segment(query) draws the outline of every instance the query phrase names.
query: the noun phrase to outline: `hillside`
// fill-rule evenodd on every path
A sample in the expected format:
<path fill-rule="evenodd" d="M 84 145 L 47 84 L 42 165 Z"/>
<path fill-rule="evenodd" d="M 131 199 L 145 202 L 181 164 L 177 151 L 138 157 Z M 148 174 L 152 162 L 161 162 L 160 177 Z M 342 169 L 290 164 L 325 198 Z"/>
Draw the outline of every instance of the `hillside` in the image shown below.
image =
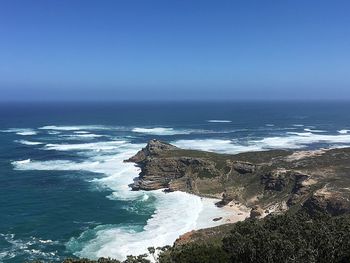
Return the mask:
<path fill-rule="evenodd" d="M 350 211 L 350 148 L 329 149 L 310 151 L 294 151 L 276 150 L 257 152 L 250 152 L 233 155 L 221 154 L 216 153 L 181 149 L 167 143 L 156 140 L 151 140 L 146 147 L 126 161 L 136 163 L 141 169 L 140 175 L 131 186 L 133 190 L 152 190 L 164 188 L 168 191 L 174 191 L 178 190 L 208 197 L 223 198 L 217 205 L 223 206 L 233 202 L 252 208 L 252 215 L 261 216 L 266 214 L 283 212 L 289 209 L 298 209 L 302 207 L 312 213 L 321 210 L 332 215 L 340 215 Z"/>

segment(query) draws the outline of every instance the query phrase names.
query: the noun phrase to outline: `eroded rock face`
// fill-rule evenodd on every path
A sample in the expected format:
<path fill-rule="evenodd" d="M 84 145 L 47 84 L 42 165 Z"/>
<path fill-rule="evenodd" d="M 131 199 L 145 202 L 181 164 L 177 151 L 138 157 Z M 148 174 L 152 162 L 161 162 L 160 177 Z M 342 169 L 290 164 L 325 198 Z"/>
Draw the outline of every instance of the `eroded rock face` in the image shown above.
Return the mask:
<path fill-rule="evenodd" d="M 174 180 L 190 175 L 196 174 L 200 175 L 201 174 L 207 173 L 211 175 L 216 173 L 215 164 L 207 160 L 201 158 L 189 157 L 173 157 L 164 156 L 165 152 L 170 151 L 178 150 L 178 148 L 172 145 L 156 140 L 151 140 L 145 148 L 144 148 L 135 155 L 127 160 L 129 162 L 134 162 L 141 168 L 141 172 L 136 180 L 130 185 L 133 190 L 153 190 L 165 188 L 170 188 L 169 191 L 175 190 L 176 186 L 169 184 Z M 191 191 L 193 187 L 190 180 L 185 181 L 185 186 Z"/>
<path fill-rule="evenodd" d="M 274 170 L 270 172 L 262 175 L 261 178 L 261 183 L 265 185 L 265 190 L 271 190 L 278 191 L 282 191 L 287 184 L 289 179 L 289 176 L 288 171 L 284 170 Z"/>
<path fill-rule="evenodd" d="M 173 150 L 178 149 L 177 147 L 170 144 L 153 139 L 149 141 L 145 148 L 144 148 L 138 152 L 138 153 L 127 160 L 124 161 L 128 162 L 132 162 L 139 163 L 143 161 L 148 157 L 152 156 L 156 156 L 165 151 Z"/>
<path fill-rule="evenodd" d="M 290 206 L 294 205 L 300 202 L 304 199 L 310 194 L 311 188 L 310 186 L 316 182 L 312 180 L 310 175 L 305 174 L 291 171 L 290 174 L 294 179 L 294 185 L 291 196 L 290 197 L 287 202 L 287 205 Z"/>
<path fill-rule="evenodd" d="M 263 216 L 264 214 L 264 210 L 259 206 L 257 205 L 255 206 L 251 209 L 250 216 L 251 219 L 259 218 Z"/>
<path fill-rule="evenodd" d="M 324 188 L 317 190 L 312 197 L 311 197 L 304 203 L 303 207 L 308 213 L 313 214 L 320 212 L 324 213 L 325 212 L 332 216 L 336 216 L 341 215 L 346 213 L 350 213 L 350 206 L 349 193 L 346 193 L 324 187 Z"/>
<path fill-rule="evenodd" d="M 257 167 L 257 165 L 255 165 L 249 162 L 245 162 L 238 161 L 234 162 L 232 166 L 234 170 L 241 174 L 252 173 L 256 171 Z"/>

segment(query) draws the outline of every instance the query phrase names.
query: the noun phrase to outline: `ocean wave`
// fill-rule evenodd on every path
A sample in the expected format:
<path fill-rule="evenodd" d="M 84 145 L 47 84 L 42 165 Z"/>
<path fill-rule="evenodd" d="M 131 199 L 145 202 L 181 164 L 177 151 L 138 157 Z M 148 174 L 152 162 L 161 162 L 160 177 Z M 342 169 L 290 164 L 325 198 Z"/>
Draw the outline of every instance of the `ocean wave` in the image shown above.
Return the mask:
<path fill-rule="evenodd" d="M 12 163 L 14 166 L 17 165 L 22 165 L 27 164 L 31 162 L 31 159 L 24 159 L 26 160 L 21 160 L 12 162 Z"/>
<path fill-rule="evenodd" d="M 316 134 L 309 132 L 288 132 L 286 136 L 267 137 L 262 139 L 250 140 L 243 143 L 237 140 L 208 139 L 194 140 L 179 140 L 172 142 L 179 147 L 189 149 L 195 149 L 207 151 L 227 153 L 237 153 L 251 151 L 257 151 L 273 149 L 298 149 L 307 147 L 309 145 L 316 143 L 322 143 L 331 145 L 334 144 L 350 144 L 350 135 L 346 134 L 338 135 L 330 135 Z"/>
<path fill-rule="evenodd" d="M 47 170 L 45 171 L 54 170 L 72 170 L 70 171 L 79 170 L 88 170 L 86 171 L 93 170 L 100 163 L 96 162 L 74 162 L 66 160 L 48 161 L 37 161 L 29 159 L 26 160 L 14 161 L 11 163 L 14 167 L 15 170 Z"/>
<path fill-rule="evenodd" d="M 74 131 L 75 134 L 89 134 L 89 132 L 85 131 Z"/>
<path fill-rule="evenodd" d="M 11 233 L 5 234 L 0 233 L 0 241 L 8 245 L 3 248 L 0 254 L 0 263 L 4 260 L 12 260 L 16 257 L 22 256 L 26 258 L 26 260 L 36 260 L 40 257 L 50 261 L 55 261 L 59 260 L 59 256 L 57 256 L 57 251 L 51 246 L 59 244 L 57 241 L 41 239 L 33 236 L 26 238 L 21 239 L 16 237 L 16 235 Z"/>
<path fill-rule="evenodd" d="M 237 153 L 247 151 L 258 151 L 262 149 L 259 146 L 255 145 L 241 145 L 231 140 L 213 139 L 195 139 L 191 140 L 179 140 L 172 142 L 175 145 L 181 148 L 188 149 L 193 149 L 213 152 L 230 153 Z"/>
<path fill-rule="evenodd" d="M 233 121 L 229 120 L 224 120 L 215 119 L 211 120 L 207 120 L 207 122 L 212 123 L 230 123 Z"/>
<path fill-rule="evenodd" d="M 37 133 L 36 131 L 30 128 L 8 128 L 10 129 L 2 130 L 1 131 L 1 132 L 14 133 L 18 134 L 16 135 L 27 136 L 32 135 L 36 135 Z"/>
<path fill-rule="evenodd" d="M 70 134 L 72 135 L 66 134 L 60 136 L 63 137 L 73 139 L 91 139 L 103 137 L 105 136 L 103 135 L 88 133 L 79 134 L 81 133 L 77 134 Z"/>
<path fill-rule="evenodd" d="M 25 145 L 31 146 L 35 145 L 39 145 L 43 144 L 42 142 L 38 142 L 23 140 L 18 140 L 14 141 Z"/>
<path fill-rule="evenodd" d="M 324 130 L 320 130 L 314 129 L 306 128 L 303 130 L 307 132 L 317 133 L 321 133 L 328 132 Z"/>
<path fill-rule="evenodd" d="M 201 199 L 200 197 L 181 192 L 176 192 L 165 194 L 160 189 L 151 193 L 156 196 L 156 211 L 141 231 L 135 231 L 134 229 L 124 226 L 110 226 L 102 228 L 98 227 L 93 230 L 95 238 L 89 240 L 86 237 L 87 233 L 83 233 L 79 238 L 70 240 L 67 247 L 73 250 L 79 248 L 81 249 L 74 254 L 80 257 L 97 258 L 103 256 L 107 256 L 123 260 L 127 255 L 134 254 L 142 254 L 147 253 L 147 247 L 152 246 L 159 247 L 171 244 L 182 234 L 195 229 L 214 226 L 220 224 L 212 220 L 214 217 L 227 215 L 227 212 L 214 206 L 214 200 L 206 199 Z"/>
<path fill-rule="evenodd" d="M 141 128 L 137 127 L 132 129 L 132 132 L 139 133 L 149 134 L 154 135 L 167 135 L 186 134 L 190 134 L 191 132 L 192 131 L 180 130 L 176 130 L 178 129 L 160 127 L 150 128 Z"/>
<path fill-rule="evenodd" d="M 85 125 L 69 126 L 65 126 L 47 125 L 49 126 L 44 126 L 39 128 L 39 129 L 44 130 L 50 130 L 67 131 L 71 131 L 88 130 L 101 130 L 110 129 L 109 127 L 100 125 Z"/>
<path fill-rule="evenodd" d="M 350 130 L 344 129 L 340 130 L 337 132 L 340 134 L 348 134 L 346 133 L 350 132 Z"/>
<path fill-rule="evenodd" d="M 109 151 L 118 149 L 121 145 L 127 143 L 127 141 L 121 140 L 117 141 L 111 141 L 99 142 L 91 143 L 71 144 L 48 144 L 44 146 L 44 149 L 48 150 L 67 151 Z"/>

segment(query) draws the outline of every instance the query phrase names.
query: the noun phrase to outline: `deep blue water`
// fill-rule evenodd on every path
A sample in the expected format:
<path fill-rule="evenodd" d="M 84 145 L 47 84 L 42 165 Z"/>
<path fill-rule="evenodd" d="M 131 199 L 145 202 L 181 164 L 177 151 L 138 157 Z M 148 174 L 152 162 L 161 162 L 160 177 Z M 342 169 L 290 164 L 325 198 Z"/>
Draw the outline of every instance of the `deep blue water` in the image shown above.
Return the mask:
<path fill-rule="evenodd" d="M 122 164 L 122 159 L 132 155 L 150 139 L 156 138 L 175 143 L 180 146 L 214 151 L 235 153 L 240 151 L 280 148 L 312 149 L 323 147 L 341 147 L 350 146 L 350 102 L 291 102 L 267 103 L 249 102 L 195 103 L 124 103 L 16 103 L 0 104 L 0 262 L 20 262 L 31 259 L 58 260 L 68 256 L 86 256 L 92 258 L 103 255 L 125 241 L 131 247 L 135 234 L 157 226 L 157 222 L 146 222 L 168 201 L 156 193 L 129 193 L 127 186 L 137 174 L 136 168 Z M 129 246 L 110 255 L 123 255 L 124 251 L 134 251 Z M 159 214 L 154 220 L 161 223 L 163 215 Z"/>

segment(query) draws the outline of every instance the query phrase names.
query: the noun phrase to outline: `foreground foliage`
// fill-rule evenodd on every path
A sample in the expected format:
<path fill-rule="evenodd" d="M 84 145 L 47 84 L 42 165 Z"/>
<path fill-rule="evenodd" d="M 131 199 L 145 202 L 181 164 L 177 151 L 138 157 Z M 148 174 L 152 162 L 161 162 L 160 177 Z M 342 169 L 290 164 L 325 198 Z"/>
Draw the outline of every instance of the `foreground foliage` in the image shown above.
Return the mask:
<path fill-rule="evenodd" d="M 335 218 L 320 214 L 316 216 L 311 217 L 303 213 L 299 213 L 295 215 L 289 215 L 271 216 L 262 220 L 249 220 L 232 225 L 232 230 L 227 236 L 223 238 L 221 246 L 216 246 L 207 242 L 197 243 L 191 243 L 181 246 L 172 248 L 159 257 L 159 263 L 170 263 L 174 262 L 189 263 L 239 262 L 331 262 L 350 262 L 350 216 Z"/>

